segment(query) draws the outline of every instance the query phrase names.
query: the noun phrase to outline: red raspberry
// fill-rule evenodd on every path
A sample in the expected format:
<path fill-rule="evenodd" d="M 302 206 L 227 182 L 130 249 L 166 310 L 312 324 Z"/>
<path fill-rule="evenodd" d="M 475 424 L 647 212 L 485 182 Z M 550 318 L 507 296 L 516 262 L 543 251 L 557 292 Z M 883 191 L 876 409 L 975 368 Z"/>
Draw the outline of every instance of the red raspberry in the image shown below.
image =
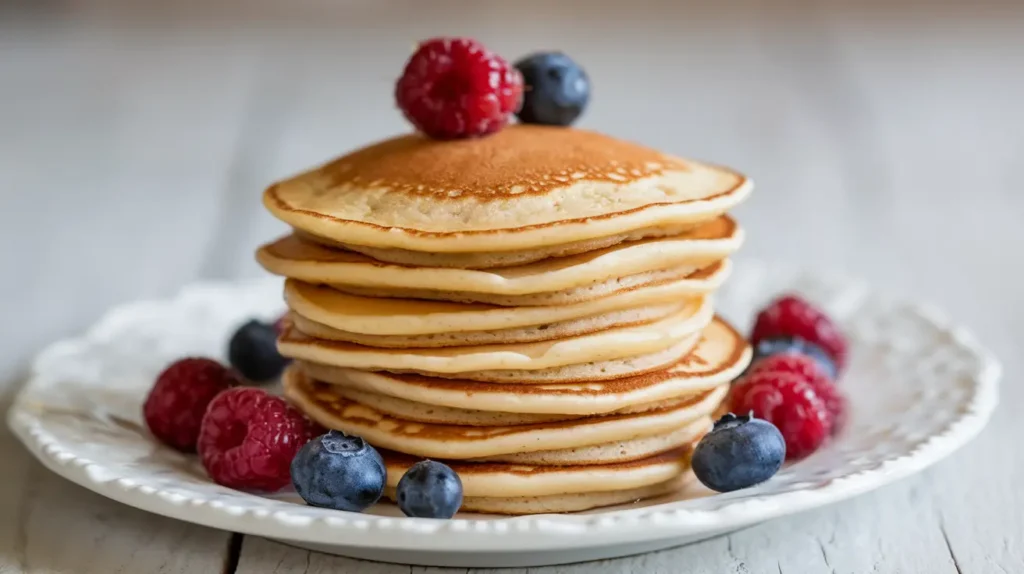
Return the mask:
<path fill-rule="evenodd" d="M 759 361 L 750 369 L 749 374 L 765 372 L 790 373 L 799 376 L 810 383 L 814 388 L 817 395 L 821 398 L 833 421 L 833 433 L 837 432 L 845 419 L 846 401 L 844 396 L 820 366 L 819 362 L 808 356 L 795 353 L 784 353 L 767 357 Z"/>
<path fill-rule="evenodd" d="M 825 380 L 823 385 L 820 381 L 816 382 L 812 381 L 818 396 L 823 402 L 832 420 L 831 434 L 836 434 L 844 426 L 846 419 L 847 403 L 846 398 L 840 390 L 833 384 L 829 381 Z"/>
<path fill-rule="evenodd" d="M 397 82 L 395 90 L 396 101 L 406 118 L 425 134 L 436 139 L 452 139 L 479 136 L 499 131 L 507 122 L 510 114 L 518 110 L 522 100 L 523 82 L 520 72 L 476 41 L 464 38 L 435 38 L 422 43 L 407 63 L 402 76 Z"/>
<path fill-rule="evenodd" d="M 824 312 L 806 301 L 794 295 L 788 295 L 776 300 L 758 314 L 750 341 L 754 346 L 763 339 L 777 337 L 797 337 L 819 346 L 833 358 L 839 371 L 845 365 L 847 353 L 847 341 L 835 324 Z"/>
<path fill-rule="evenodd" d="M 143 413 L 146 424 L 154 436 L 162 442 L 182 452 L 195 452 L 203 416 L 209 404 L 217 394 L 239 383 L 237 374 L 213 360 L 204 358 L 185 358 L 170 365 L 158 376 L 143 405 Z"/>
<path fill-rule="evenodd" d="M 771 372 L 761 372 L 752 374 L 742 379 L 733 387 L 730 398 L 730 411 L 739 414 L 753 413 L 756 417 L 769 421 L 779 428 L 785 441 L 788 459 L 802 458 L 814 452 L 825 440 L 832 430 L 833 421 L 823 401 L 818 395 L 813 385 L 799 376 L 791 373 Z"/>
<path fill-rule="evenodd" d="M 321 431 L 320 429 L 282 399 L 255 388 L 235 388 L 221 393 L 211 402 L 203 419 L 198 444 L 198 450 L 204 467 L 212 479 L 219 484 L 236 489 L 270 492 L 279 490 L 290 483 L 290 464 L 298 450 Z"/>

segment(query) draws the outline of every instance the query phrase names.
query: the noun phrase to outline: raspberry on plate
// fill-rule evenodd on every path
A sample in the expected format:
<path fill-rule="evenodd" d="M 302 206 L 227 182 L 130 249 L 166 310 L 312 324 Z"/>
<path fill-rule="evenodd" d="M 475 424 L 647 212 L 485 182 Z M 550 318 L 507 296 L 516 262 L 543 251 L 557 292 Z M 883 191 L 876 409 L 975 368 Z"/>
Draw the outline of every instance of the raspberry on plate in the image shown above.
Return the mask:
<path fill-rule="evenodd" d="M 730 394 L 730 410 L 735 413 L 750 413 L 775 425 L 781 432 L 786 444 L 786 456 L 790 459 L 802 458 L 812 453 L 822 444 L 832 431 L 833 423 L 832 417 L 812 383 L 793 373 L 763 371 L 750 374 L 737 382 Z"/>
<path fill-rule="evenodd" d="M 749 373 L 773 372 L 792 373 L 811 383 L 817 395 L 821 398 L 833 421 L 833 434 L 839 430 L 845 417 L 846 401 L 843 395 L 826 373 L 820 363 L 810 356 L 794 353 L 785 353 L 767 357 L 752 366 Z"/>
<path fill-rule="evenodd" d="M 255 388 L 234 388 L 221 393 L 211 402 L 203 419 L 198 442 L 198 451 L 204 467 L 212 479 L 221 485 L 242 490 L 271 492 L 279 490 L 290 483 L 290 465 L 298 450 L 321 431 L 320 429 L 282 399 Z"/>
<path fill-rule="evenodd" d="M 845 366 L 847 352 L 847 341 L 835 324 L 824 312 L 796 295 L 787 295 L 776 300 L 758 314 L 751 337 L 751 343 L 755 345 L 763 339 L 782 337 L 796 337 L 819 346 L 833 358 L 839 371 Z"/>
<path fill-rule="evenodd" d="M 169 366 L 158 376 L 143 405 L 143 413 L 146 424 L 154 436 L 162 442 L 182 452 L 195 452 L 202 419 L 208 406 L 216 395 L 240 382 L 235 373 L 212 359 L 194 357 L 179 360 Z"/>
<path fill-rule="evenodd" d="M 751 374 L 759 372 L 783 372 L 795 374 L 812 381 L 820 381 L 831 384 L 829 376 L 822 366 L 810 356 L 796 353 L 783 353 L 766 357 L 753 364 L 748 371 Z"/>
<path fill-rule="evenodd" d="M 510 115 L 518 110 L 522 101 L 523 83 L 521 73 L 499 56 L 491 52 L 475 40 L 464 38 L 435 38 L 421 43 L 408 62 L 395 87 L 396 102 L 408 120 L 418 129 L 429 136 L 438 139 L 454 139 L 481 136 L 498 131 L 506 124 Z"/>

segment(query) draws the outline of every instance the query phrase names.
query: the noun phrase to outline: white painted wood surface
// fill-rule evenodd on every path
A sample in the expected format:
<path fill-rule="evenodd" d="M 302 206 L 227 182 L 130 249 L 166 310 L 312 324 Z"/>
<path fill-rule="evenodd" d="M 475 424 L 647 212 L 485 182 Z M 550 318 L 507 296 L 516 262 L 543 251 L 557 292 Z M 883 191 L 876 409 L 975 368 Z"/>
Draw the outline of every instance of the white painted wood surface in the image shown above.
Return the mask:
<path fill-rule="evenodd" d="M 730 163 L 749 172 L 759 184 L 754 199 L 738 213 L 750 233 L 744 256 L 769 257 L 852 271 L 892 290 L 929 299 L 975 329 L 1006 363 L 1002 405 L 992 425 L 961 454 L 912 479 L 827 509 L 775 521 L 704 543 L 650 555 L 529 572 L 553 573 L 1002 572 L 1024 572 L 1024 422 L 1013 412 L 1024 403 L 1020 331 L 1024 326 L 1024 195 L 1019 174 L 1024 158 L 1024 6 L 1015 2 L 862 3 L 855 9 L 837 2 L 717 3 L 651 2 L 299 2 L 131 3 L 120 0 L 44 2 L 49 11 L 26 20 L 0 10 L 0 266 L 5 272 L 0 294 L 0 383 L 10 392 L 26 371 L 31 354 L 51 340 L 82 330 L 106 308 L 127 299 L 164 295 L 197 278 L 256 276 L 251 249 L 284 228 L 262 212 L 257 195 L 269 181 L 366 142 L 406 129 L 390 100 L 390 85 L 415 39 L 438 34 L 473 34 L 510 57 L 550 46 L 564 49 L 586 65 L 596 88 L 584 125 L 684 154 Z M 373 564 L 323 555 L 158 518 L 117 505 L 49 475 L 4 430 L 0 435 L 0 572 L 426 573 L 444 570 Z"/>

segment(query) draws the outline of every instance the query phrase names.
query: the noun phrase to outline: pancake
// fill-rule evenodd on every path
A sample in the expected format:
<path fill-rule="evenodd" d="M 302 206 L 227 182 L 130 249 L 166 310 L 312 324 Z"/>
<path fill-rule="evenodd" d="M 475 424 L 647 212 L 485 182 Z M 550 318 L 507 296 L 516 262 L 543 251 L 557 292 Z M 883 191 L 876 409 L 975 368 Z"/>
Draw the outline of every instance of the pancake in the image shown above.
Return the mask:
<path fill-rule="evenodd" d="M 667 368 L 650 373 L 601 382 L 546 384 L 487 383 L 467 380 L 455 380 L 406 374 L 378 373 L 300 362 L 301 368 L 311 377 L 317 380 L 374 394 L 390 396 L 417 403 L 476 411 L 494 411 L 506 413 L 585 415 L 613 412 L 636 405 L 648 404 L 719 386 L 730 382 L 745 370 L 750 360 L 751 352 L 742 335 L 720 318 L 716 318 L 702 333 L 700 342 L 691 353 Z"/>
<path fill-rule="evenodd" d="M 685 275 L 724 259 L 739 248 L 743 240 L 743 232 L 732 219 L 723 216 L 682 235 L 637 241 L 572 256 L 549 259 L 525 265 L 485 270 L 454 269 L 431 267 L 413 267 L 384 263 L 354 252 L 332 249 L 304 241 L 292 235 L 263 246 L 257 252 L 257 260 L 270 272 L 310 283 L 362 289 L 361 294 L 380 296 L 377 291 L 400 290 L 418 293 L 424 292 L 461 293 L 461 300 L 472 299 L 470 294 L 525 295 L 561 291 L 652 272 L 681 269 Z"/>
<path fill-rule="evenodd" d="M 408 336 L 505 330 L 521 327 L 533 327 L 595 316 L 621 310 L 668 303 L 677 303 L 693 296 L 693 290 L 686 280 L 672 281 L 629 289 L 607 296 L 570 305 L 526 307 L 508 307 L 477 303 L 458 303 L 412 299 L 388 299 L 347 294 L 327 286 L 317 285 L 290 279 L 285 282 L 285 300 L 293 312 L 307 319 L 338 330 L 367 335 L 401 335 Z M 710 269 L 705 275 L 719 273 Z M 729 273 L 727 268 L 721 274 Z"/>
<path fill-rule="evenodd" d="M 753 186 L 744 176 L 729 170 L 662 154 L 655 150 L 591 132 L 561 127 L 514 125 L 487 137 L 439 142 L 418 134 L 395 137 L 356 151 L 300 175 L 270 186 L 263 195 L 264 206 L 275 216 L 297 229 L 345 245 L 378 248 L 374 256 L 386 260 L 391 249 L 430 253 L 503 252 L 534 249 L 626 234 L 645 229 L 678 226 L 709 219 L 740 203 Z"/>
<path fill-rule="evenodd" d="M 523 265 L 549 258 L 565 257 L 613 246 L 624 242 L 652 238 L 680 235 L 700 226 L 704 221 L 674 226 L 665 226 L 641 229 L 628 233 L 574 242 L 568 244 L 514 251 L 471 253 L 451 253 L 421 252 L 398 249 L 381 249 L 364 246 L 339 243 L 326 238 L 316 236 L 298 229 L 292 230 L 300 239 L 330 247 L 361 253 L 379 261 L 411 266 L 468 269 L 487 269 Z"/>
<path fill-rule="evenodd" d="M 675 479 L 659 484 L 617 491 L 564 494 L 530 497 L 464 497 L 461 511 L 493 514 L 518 515 L 544 514 L 576 512 L 591 509 L 632 503 L 669 494 L 683 488 L 694 479 L 693 474 L 688 472 Z M 395 501 L 394 488 L 387 487 L 384 492 L 385 497 Z"/>
<path fill-rule="evenodd" d="M 536 383 L 536 384 L 604 381 L 646 373 L 662 369 L 676 362 L 688 354 L 699 340 L 700 335 L 696 334 L 665 350 L 639 355 L 635 355 L 623 358 L 568 365 L 537 370 L 496 370 L 454 374 L 418 373 L 424 375 L 442 378 L 460 378 L 488 382 L 510 382 L 522 384 Z"/>
<path fill-rule="evenodd" d="M 508 426 L 572 420 L 588 416 L 577 414 L 526 413 L 477 410 L 438 406 L 411 401 L 401 398 L 369 392 L 350 387 L 331 384 L 327 391 L 367 406 L 393 417 L 415 422 L 469 426 Z M 641 413 L 665 408 L 686 402 L 690 395 L 699 394 L 701 389 L 690 393 L 651 403 L 632 405 L 611 412 L 615 414 L 630 414 Z"/>
<path fill-rule="evenodd" d="M 632 471 L 644 472 L 644 480 L 636 480 L 643 485 L 609 490 L 591 490 L 593 480 L 588 479 L 587 468 L 565 467 L 557 473 L 565 487 L 578 486 L 584 490 L 577 492 L 561 492 L 553 494 L 518 496 L 499 495 L 489 496 L 465 495 L 460 511 L 496 514 L 517 515 L 574 512 L 595 508 L 629 503 L 673 493 L 683 488 L 694 479 L 690 466 L 688 449 L 668 453 L 669 461 L 667 465 L 663 456 L 627 464 L 636 466 L 623 466 L 609 465 L 599 472 L 590 475 L 594 478 L 610 479 L 615 485 L 627 483 L 623 475 Z M 478 483 L 490 478 L 500 480 L 515 475 L 511 472 L 505 472 L 491 465 L 484 468 L 475 468 L 470 464 L 454 462 L 453 466 L 459 469 L 461 479 Z M 388 470 L 389 481 L 384 490 L 384 497 L 396 502 L 396 485 L 398 479 L 390 480 L 392 473 L 404 472 L 407 465 L 394 463 L 393 455 L 386 453 L 384 459 L 393 461 Z M 675 472 L 674 476 L 667 480 L 650 484 L 642 484 L 661 474 L 669 474 Z M 522 473 L 531 473 L 539 479 L 545 479 L 546 475 L 528 467 L 520 467 Z M 541 470 L 554 471 L 549 468 Z"/>
<path fill-rule="evenodd" d="M 632 358 L 667 352 L 681 357 L 696 345 L 700 332 L 714 318 L 710 299 L 690 300 L 680 312 L 659 321 L 639 326 L 618 328 L 585 335 L 544 342 L 427 349 L 389 349 L 369 347 L 344 342 L 315 339 L 288 325 L 279 339 L 278 347 L 283 356 L 312 362 L 357 369 L 428 373 L 443 376 L 460 376 L 477 380 L 503 380 L 514 376 L 552 380 L 552 373 L 543 371 L 579 366 L 554 376 L 561 380 L 583 377 L 610 378 L 619 374 L 608 372 L 607 362 L 621 359 L 627 370 L 634 369 L 628 363 Z M 536 378 L 530 373 L 538 371 Z"/>
<path fill-rule="evenodd" d="M 409 401 L 402 398 L 369 392 L 346 386 L 332 385 L 326 391 L 377 410 L 389 416 L 409 421 L 436 424 L 447 424 L 463 426 L 510 426 L 571 420 L 584 417 L 585 415 L 518 413 L 507 413 L 496 411 L 482 411 L 433 405 Z"/>
<path fill-rule="evenodd" d="M 700 439 L 712 426 L 712 417 L 702 417 L 683 426 L 663 434 L 568 449 L 510 454 L 470 460 L 477 462 L 503 462 L 511 464 L 521 464 L 547 466 L 586 465 L 598 465 L 642 459 L 684 447 Z"/>
<path fill-rule="evenodd" d="M 545 323 L 540 325 L 488 331 L 455 331 L 418 335 L 371 335 L 338 330 L 309 319 L 293 311 L 290 314 L 290 320 L 301 333 L 320 339 L 349 342 L 367 346 L 385 348 L 431 348 L 526 343 L 575 337 L 609 329 L 641 325 L 664 319 L 681 311 L 686 303 L 682 301 L 629 309 L 616 310 L 601 314 L 566 321 Z"/>
<path fill-rule="evenodd" d="M 479 303 L 511 307 L 550 307 L 574 305 L 629 292 L 638 289 L 672 283 L 684 291 L 686 296 L 697 296 L 710 294 L 719 288 L 731 269 L 730 261 L 724 260 L 702 268 L 698 265 L 677 267 L 670 269 L 647 272 L 593 283 L 584 286 L 551 292 L 522 295 L 503 295 L 450 291 L 446 292 L 429 290 L 373 288 L 356 287 L 347 285 L 333 285 L 335 289 L 349 294 L 383 298 L 415 298 L 424 300 L 466 303 Z"/>
<path fill-rule="evenodd" d="M 288 400 L 308 416 L 325 427 L 362 437 L 375 446 L 418 456 L 453 459 L 469 459 L 530 452 L 561 450 L 664 434 L 710 414 L 718 407 L 728 390 L 727 385 L 694 395 L 665 408 L 641 413 L 601 416 L 575 420 L 539 423 L 527 425 L 481 427 L 414 422 L 391 416 L 371 407 L 347 398 L 332 390 L 331 385 L 318 383 L 293 366 L 288 369 L 283 378 L 284 393 Z"/>
<path fill-rule="evenodd" d="M 662 483 L 676 478 L 689 470 L 689 446 L 642 459 L 602 465 L 576 465 L 550 466 L 471 462 L 455 460 L 442 460 L 459 474 L 465 497 L 519 497 L 561 495 L 577 493 L 618 491 Z M 407 469 L 423 458 L 382 449 L 381 454 L 387 470 L 386 486 L 394 489 Z"/>

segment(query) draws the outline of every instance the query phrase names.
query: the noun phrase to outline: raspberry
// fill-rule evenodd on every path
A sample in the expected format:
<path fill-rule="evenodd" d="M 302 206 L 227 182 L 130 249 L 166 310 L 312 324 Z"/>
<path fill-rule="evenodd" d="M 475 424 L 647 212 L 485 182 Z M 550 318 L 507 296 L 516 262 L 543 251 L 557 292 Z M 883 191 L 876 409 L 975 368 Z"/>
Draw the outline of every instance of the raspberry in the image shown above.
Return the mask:
<path fill-rule="evenodd" d="M 842 427 L 845 423 L 846 419 L 847 402 L 846 398 L 840 390 L 833 384 L 826 379 L 822 385 L 821 381 L 812 383 L 818 396 L 823 402 L 832 420 L 831 434 L 836 434 Z"/>
<path fill-rule="evenodd" d="M 832 430 L 833 420 L 824 403 L 817 393 L 814 385 L 795 374 L 779 372 L 762 372 L 752 374 L 742 379 L 733 387 L 730 398 L 731 412 L 743 414 L 752 412 L 757 417 L 768 421 L 779 427 L 786 444 L 786 456 L 791 459 L 802 458 L 812 453 L 823 443 Z"/>
<path fill-rule="evenodd" d="M 798 375 L 807 380 L 814 381 L 820 381 L 831 384 L 829 377 L 822 367 L 811 357 L 796 353 L 783 353 L 766 357 L 758 361 L 751 366 L 749 373 L 766 372 L 784 372 Z"/>
<path fill-rule="evenodd" d="M 162 442 L 182 452 L 195 452 L 203 416 L 209 404 L 217 394 L 240 382 L 235 373 L 213 360 L 205 358 L 185 358 L 170 365 L 158 376 L 143 405 L 143 413 L 146 424 L 154 436 Z"/>
<path fill-rule="evenodd" d="M 796 337 L 819 346 L 833 358 L 839 371 L 845 365 L 847 353 L 847 341 L 831 319 L 821 310 L 795 295 L 788 295 L 776 300 L 758 314 L 751 338 L 751 343 L 755 345 L 763 339 L 778 337 Z"/>
<path fill-rule="evenodd" d="M 395 94 L 397 104 L 407 119 L 428 136 L 438 139 L 452 139 L 479 136 L 499 131 L 507 122 L 509 115 L 517 111 L 522 101 L 523 81 L 520 72 L 476 41 L 464 38 L 435 38 L 422 43 L 406 64 L 403 74 L 396 83 Z"/>
<path fill-rule="evenodd" d="M 198 442 L 198 450 L 204 467 L 212 479 L 221 485 L 242 490 L 271 492 L 279 490 L 290 483 L 290 464 L 298 450 L 319 433 L 320 429 L 282 399 L 255 388 L 236 388 L 223 392 L 211 402 L 203 419 Z"/>
<path fill-rule="evenodd" d="M 808 356 L 795 353 L 785 353 L 767 357 L 754 364 L 748 373 L 753 374 L 762 372 L 789 373 L 799 376 L 810 383 L 819 397 L 824 403 L 833 421 L 833 433 L 839 430 L 845 417 L 846 401 L 843 395 L 824 371 L 818 362 Z"/>

